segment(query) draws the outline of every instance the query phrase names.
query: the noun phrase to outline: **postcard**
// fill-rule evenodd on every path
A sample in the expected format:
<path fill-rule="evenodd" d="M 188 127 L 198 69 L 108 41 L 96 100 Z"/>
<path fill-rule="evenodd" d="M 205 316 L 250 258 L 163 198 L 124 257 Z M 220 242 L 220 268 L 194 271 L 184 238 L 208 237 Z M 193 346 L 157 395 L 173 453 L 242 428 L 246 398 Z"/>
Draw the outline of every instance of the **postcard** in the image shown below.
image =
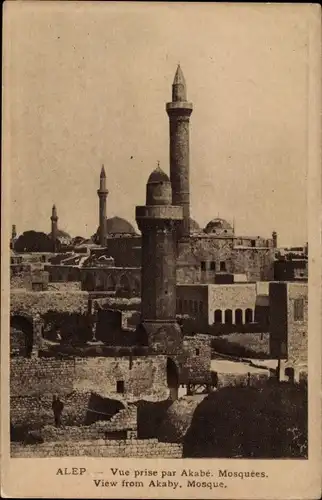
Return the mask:
<path fill-rule="evenodd" d="M 3 98 L 1 332 L 1 441 L 2 497 L 48 498 L 309 499 L 321 498 L 321 7 L 316 4 L 261 4 L 243 3 L 28 1 L 4 2 Z"/>

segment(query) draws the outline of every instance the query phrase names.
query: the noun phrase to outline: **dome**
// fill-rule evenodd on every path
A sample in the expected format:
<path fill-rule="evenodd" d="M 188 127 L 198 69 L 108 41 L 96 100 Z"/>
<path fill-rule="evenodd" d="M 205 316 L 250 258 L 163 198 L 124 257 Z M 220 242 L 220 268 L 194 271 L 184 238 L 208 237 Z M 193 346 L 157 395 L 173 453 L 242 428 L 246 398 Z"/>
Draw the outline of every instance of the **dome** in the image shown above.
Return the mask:
<path fill-rule="evenodd" d="M 146 205 L 171 205 L 172 201 L 172 192 L 170 180 L 166 173 L 158 166 L 155 170 L 151 173 L 147 182 L 146 191 Z"/>
<path fill-rule="evenodd" d="M 225 220 L 220 218 L 214 218 L 207 224 L 204 230 L 207 234 L 228 234 L 232 235 L 233 233 L 233 229 L 231 225 Z"/>
<path fill-rule="evenodd" d="M 65 238 L 71 239 L 71 236 L 66 232 L 62 230 L 58 229 L 57 231 L 57 235 L 60 239 L 60 237 Z"/>
<path fill-rule="evenodd" d="M 109 234 L 136 234 L 136 232 L 132 224 L 126 220 L 122 218 L 115 216 L 116 217 L 108 218 L 106 220 L 106 232 Z"/>
<path fill-rule="evenodd" d="M 148 179 L 147 184 L 158 183 L 165 182 L 170 183 L 170 180 L 167 174 L 158 166 L 150 175 Z"/>

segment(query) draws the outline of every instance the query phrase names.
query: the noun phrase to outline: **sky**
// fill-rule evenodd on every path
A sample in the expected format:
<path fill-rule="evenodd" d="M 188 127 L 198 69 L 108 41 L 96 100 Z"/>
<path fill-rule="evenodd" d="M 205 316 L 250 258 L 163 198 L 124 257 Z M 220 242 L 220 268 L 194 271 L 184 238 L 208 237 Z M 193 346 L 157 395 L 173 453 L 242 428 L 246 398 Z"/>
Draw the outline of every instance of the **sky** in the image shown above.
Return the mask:
<path fill-rule="evenodd" d="M 190 131 L 190 174 L 191 216 L 202 226 L 217 215 L 235 224 L 235 234 L 270 237 L 273 230 L 277 231 L 280 245 L 300 245 L 307 241 L 307 182 L 308 44 L 306 17 L 294 5 L 142 3 L 7 2 L 5 14 L 5 102 L 8 108 L 5 130 L 8 138 L 6 164 L 10 170 L 11 223 L 16 224 L 18 233 L 32 229 L 50 232 L 51 205 L 56 204 L 60 228 L 72 235 L 91 236 L 98 226 L 98 190 L 101 165 L 105 165 L 108 190 L 107 215 L 124 217 L 135 225 L 135 206 L 144 204 L 146 180 L 159 161 L 162 169 L 169 174 L 169 126 L 164 104 L 171 100 L 171 85 L 179 61 L 187 83 L 188 100 L 193 103 Z"/>

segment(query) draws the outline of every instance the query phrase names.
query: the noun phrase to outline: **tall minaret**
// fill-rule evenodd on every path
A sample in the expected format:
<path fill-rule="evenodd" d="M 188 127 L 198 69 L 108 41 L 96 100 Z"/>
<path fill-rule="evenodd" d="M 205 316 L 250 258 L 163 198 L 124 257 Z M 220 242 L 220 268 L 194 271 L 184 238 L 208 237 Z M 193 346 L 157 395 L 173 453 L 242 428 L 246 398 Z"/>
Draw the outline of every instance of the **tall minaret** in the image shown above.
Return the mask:
<path fill-rule="evenodd" d="M 99 199 L 99 243 L 102 247 L 106 245 L 106 201 L 108 193 L 106 186 L 106 176 L 104 166 L 103 164 L 100 175 L 100 187 L 97 192 Z"/>
<path fill-rule="evenodd" d="M 58 221 L 57 210 L 55 205 L 54 204 L 52 208 L 51 223 L 51 239 L 53 243 L 53 251 L 56 252 L 57 250 L 58 227 Z"/>
<path fill-rule="evenodd" d="M 142 233 L 141 308 L 141 322 L 137 331 L 145 332 L 149 347 L 155 352 L 166 354 L 180 350 L 181 346 L 181 330 L 176 320 L 176 248 L 177 226 L 182 220 L 182 206 L 173 206 L 171 184 L 169 178 L 159 167 L 150 174 L 146 189 L 146 206 L 136 206 L 136 219 L 138 226 Z"/>
<path fill-rule="evenodd" d="M 193 107 L 192 103 L 187 102 L 186 83 L 180 65 L 178 65 L 172 87 L 172 102 L 166 103 L 166 110 L 169 117 L 170 125 L 170 177 L 172 188 L 172 204 L 178 206 L 183 206 L 183 223 L 179 228 L 178 235 L 180 239 L 188 237 L 190 232 L 190 199 L 189 176 L 189 122 Z"/>

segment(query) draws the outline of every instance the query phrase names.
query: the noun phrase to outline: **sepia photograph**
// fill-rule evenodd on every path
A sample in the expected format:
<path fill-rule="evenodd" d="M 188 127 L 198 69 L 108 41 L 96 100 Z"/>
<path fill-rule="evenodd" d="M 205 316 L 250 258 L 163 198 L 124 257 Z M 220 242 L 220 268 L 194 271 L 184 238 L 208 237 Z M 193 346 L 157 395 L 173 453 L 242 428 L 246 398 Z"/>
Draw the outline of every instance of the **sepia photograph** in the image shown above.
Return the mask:
<path fill-rule="evenodd" d="M 110 458 L 118 486 L 142 488 L 144 471 L 123 477 L 114 458 L 139 459 L 204 459 L 233 459 L 232 464 L 244 459 L 309 461 L 309 296 L 312 248 L 316 248 L 308 217 L 320 212 L 318 205 L 310 209 L 309 182 L 310 174 L 310 130 L 318 123 L 310 121 L 310 17 L 305 7 L 223 4 L 92 2 L 26 2 L 5 5 L 5 125 L 8 204 L 6 237 L 8 279 L 9 447 L 11 463 L 18 459 Z M 233 466 L 209 473 L 211 486 L 204 485 L 201 472 L 193 474 L 181 461 L 180 480 L 169 473 L 149 478 L 148 488 L 187 488 L 225 489 L 225 482 L 234 477 Z M 99 474 L 94 481 L 95 490 L 107 485 Z M 58 466 L 56 476 L 70 474 Z M 264 468 L 256 477 L 268 478 Z M 253 477 L 246 471 L 241 479 Z"/>

